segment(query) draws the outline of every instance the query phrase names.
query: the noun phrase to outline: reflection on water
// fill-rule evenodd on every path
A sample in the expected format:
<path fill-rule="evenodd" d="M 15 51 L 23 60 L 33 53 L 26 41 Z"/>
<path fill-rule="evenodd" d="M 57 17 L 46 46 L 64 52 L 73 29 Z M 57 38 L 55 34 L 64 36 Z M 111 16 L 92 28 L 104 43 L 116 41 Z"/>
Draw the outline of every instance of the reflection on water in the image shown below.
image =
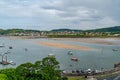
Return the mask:
<path fill-rule="evenodd" d="M 5 47 L 0 47 L 0 54 L 2 54 L 7 51 L 9 50 L 10 52 L 7 56 L 9 61 L 13 61 L 18 65 L 12 66 L 11 65 L 3 66 L 1 64 L 0 68 L 9 67 L 15 67 L 20 64 L 27 62 L 34 62 L 38 60 L 40 60 L 45 57 L 49 55 L 47 54 L 55 54 L 57 59 L 60 63 L 61 70 L 62 69 L 81 69 L 85 70 L 89 68 L 92 69 L 96 69 L 101 70 L 99 69 L 104 69 L 104 70 L 113 68 L 114 64 L 118 62 L 120 62 L 120 45 L 112 45 L 94 44 L 86 43 L 71 41 L 67 41 L 48 39 L 43 38 L 39 39 L 13 39 L 5 38 L 1 37 L 0 40 L 0 44 L 4 44 Z M 37 45 L 33 43 L 37 41 L 56 42 L 64 44 L 69 44 L 83 46 L 87 46 L 93 48 L 95 48 L 95 50 L 89 51 L 75 50 L 69 49 L 57 48 L 48 46 L 38 45 Z M 73 57 L 75 57 L 79 60 L 77 61 L 71 61 L 72 56 Z M 72 53 L 72 55 L 68 55 L 68 51 L 71 51 Z M 117 49 L 117 51 L 113 51 L 113 49 Z M 12 46 L 12 49 L 9 49 L 10 46 Z M 120 42 L 120 40 L 116 40 L 119 42 Z M 0 59 L 1 61 L 1 56 Z"/>

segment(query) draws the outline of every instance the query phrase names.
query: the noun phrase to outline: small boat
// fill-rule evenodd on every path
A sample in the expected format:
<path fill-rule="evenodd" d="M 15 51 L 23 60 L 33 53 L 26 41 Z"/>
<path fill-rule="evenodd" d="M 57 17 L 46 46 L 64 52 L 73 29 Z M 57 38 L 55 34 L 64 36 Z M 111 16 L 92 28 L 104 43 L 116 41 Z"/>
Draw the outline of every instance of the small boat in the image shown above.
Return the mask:
<path fill-rule="evenodd" d="M 78 61 L 78 58 L 72 57 L 74 58 L 71 58 L 72 61 Z"/>
<path fill-rule="evenodd" d="M 0 49 L 1 48 L 6 46 L 0 45 Z"/>
<path fill-rule="evenodd" d="M 119 51 L 116 49 L 111 49 L 114 51 Z"/>
<path fill-rule="evenodd" d="M 12 49 L 14 47 L 10 46 L 9 49 Z"/>
<path fill-rule="evenodd" d="M 48 54 L 48 57 L 55 57 L 55 54 Z"/>
<path fill-rule="evenodd" d="M 2 62 L 1 60 L 0 64 L 5 65 L 11 64 L 7 61 L 7 57 L 6 55 L 4 60 L 4 55 L 2 55 Z"/>
<path fill-rule="evenodd" d="M 12 65 L 16 65 L 16 63 L 12 61 L 8 62 Z"/>
<path fill-rule="evenodd" d="M 28 51 L 27 47 L 26 49 L 25 47 L 25 51 Z"/>
<path fill-rule="evenodd" d="M 2 60 L 0 63 L 0 64 L 5 65 L 11 64 L 9 62 Z"/>
<path fill-rule="evenodd" d="M 68 55 L 72 55 L 74 54 L 70 51 L 68 51 Z"/>
<path fill-rule="evenodd" d="M 88 74 L 89 73 L 92 73 L 92 70 L 90 68 L 86 70 Z"/>

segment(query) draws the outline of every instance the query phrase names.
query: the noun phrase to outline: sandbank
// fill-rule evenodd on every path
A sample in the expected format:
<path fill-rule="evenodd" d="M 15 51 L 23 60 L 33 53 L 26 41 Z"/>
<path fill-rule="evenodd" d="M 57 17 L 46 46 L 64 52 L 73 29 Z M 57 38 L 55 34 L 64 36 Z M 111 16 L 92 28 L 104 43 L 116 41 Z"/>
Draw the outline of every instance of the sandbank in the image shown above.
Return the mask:
<path fill-rule="evenodd" d="M 67 44 L 60 43 L 54 42 L 35 42 L 36 44 L 41 45 L 52 47 L 59 48 L 68 49 L 81 50 L 88 50 L 86 51 L 94 50 L 94 49 L 89 47 L 83 46 L 79 46 Z"/>

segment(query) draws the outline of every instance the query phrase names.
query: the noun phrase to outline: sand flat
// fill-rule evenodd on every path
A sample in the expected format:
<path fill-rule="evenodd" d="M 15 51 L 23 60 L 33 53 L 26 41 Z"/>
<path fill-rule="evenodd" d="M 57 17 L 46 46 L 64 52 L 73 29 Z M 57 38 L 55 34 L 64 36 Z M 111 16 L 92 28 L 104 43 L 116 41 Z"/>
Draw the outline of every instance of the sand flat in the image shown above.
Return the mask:
<path fill-rule="evenodd" d="M 53 47 L 58 48 L 70 49 L 79 50 L 89 50 L 87 51 L 91 50 L 95 50 L 94 49 L 89 47 L 83 46 L 78 46 L 67 44 L 62 44 L 64 43 L 60 44 L 62 43 L 52 42 L 36 42 L 36 44 L 41 45 Z"/>

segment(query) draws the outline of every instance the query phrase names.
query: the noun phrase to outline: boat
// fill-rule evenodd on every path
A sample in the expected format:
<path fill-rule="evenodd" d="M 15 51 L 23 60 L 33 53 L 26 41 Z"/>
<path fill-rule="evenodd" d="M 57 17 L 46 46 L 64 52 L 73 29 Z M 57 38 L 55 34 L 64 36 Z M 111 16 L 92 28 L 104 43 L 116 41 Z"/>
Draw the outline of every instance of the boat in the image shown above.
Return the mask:
<path fill-rule="evenodd" d="M 114 68 L 120 67 L 120 62 L 114 64 Z"/>
<path fill-rule="evenodd" d="M 72 61 L 78 61 L 78 58 L 72 57 L 74 58 L 71 58 Z"/>
<path fill-rule="evenodd" d="M 0 45 L 0 49 L 1 48 L 6 46 Z"/>
<path fill-rule="evenodd" d="M 55 57 L 55 54 L 48 54 L 48 57 Z"/>
<path fill-rule="evenodd" d="M 90 68 L 85 71 L 89 74 L 92 73 L 92 70 Z"/>
<path fill-rule="evenodd" d="M 10 65 L 8 64 L 15 65 L 17 64 L 12 61 L 8 61 L 7 58 L 7 54 L 10 52 L 8 51 L 5 53 L 0 55 L 1 57 L 2 55 L 2 61 L 1 59 L 0 64 L 5 65 Z"/>
<path fill-rule="evenodd" d="M 25 51 L 28 51 L 27 47 L 26 49 L 25 47 Z"/>
<path fill-rule="evenodd" d="M 111 49 L 114 51 L 119 51 L 116 49 Z"/>
<path fill-rule="evenodd" d="M 7 56 L 5 56 L 5 61 L 4 59 L 4 55 L 2 55 L 2 62 L 1 60 L 0 64 L 5 65 L 11 64 L 7 61 Z"/>
<path fill-rule="evenodd" d="M 74 54 L 70 51 L 68 51 L 68 55 L 72 55 Z"/>
<path fill-rule="evenodd" d="M 10 46 L 9 49 L 12 49 L 14 47 Z"/>
<path fill-rule="evenodd" d="M 12 65 L 16 65 L 16 63 L 12 61 L 8 62 Z"/>

